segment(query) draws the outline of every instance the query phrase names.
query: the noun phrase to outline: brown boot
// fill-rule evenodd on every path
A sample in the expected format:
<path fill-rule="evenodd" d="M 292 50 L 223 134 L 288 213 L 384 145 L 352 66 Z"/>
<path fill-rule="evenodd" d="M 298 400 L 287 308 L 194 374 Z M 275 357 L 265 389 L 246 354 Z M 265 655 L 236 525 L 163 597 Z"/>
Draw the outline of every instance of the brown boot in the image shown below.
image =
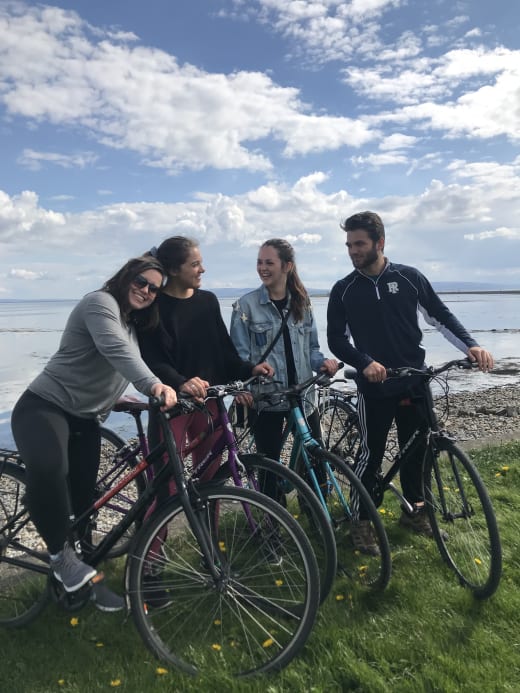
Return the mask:
<path fill-rule="evenodd" d="M 370 520 L 360 520 L 351 524 L 350 537 L 355 549 L 365 554 L 376 556 L 381 554 Z"/>

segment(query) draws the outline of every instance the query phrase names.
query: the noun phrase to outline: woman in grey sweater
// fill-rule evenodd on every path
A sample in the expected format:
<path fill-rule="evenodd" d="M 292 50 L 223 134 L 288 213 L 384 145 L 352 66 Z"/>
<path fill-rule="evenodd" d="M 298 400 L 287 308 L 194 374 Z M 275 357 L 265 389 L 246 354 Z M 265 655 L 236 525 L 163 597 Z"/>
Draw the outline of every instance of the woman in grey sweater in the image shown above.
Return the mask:
<path fill-rule="evenodd" d="M 49 549 L 51 568 L 68 593 L 78 590 L 96 575 L 95 569 L 80 560 L 67 541 L 70 515 L 80 516 L 92 503 L 100 456 L 100 437 L 99 426 L 130 382 L 145 395 L 164 396 L 165 406 L 172 407 L 176 402 L 176 392 L 157 378 L 140 358 L 135 326 L 137 321 L 151 328 L 157 320 L 154 299 L 164 280 L 164 270 L 157 260 L 146 257 L 129 260 L 100 290 L 87 294 L 74 308 L 64 329 L 59 348 L 41 373 L 32 381 L 15 406 L 11 421 L 14 439 L 26 467 L 27 503 L 33 521 Z M 98 593 L 97 606 L 107 611 L 123 607 L 122 600 L 103 600 Z"/>

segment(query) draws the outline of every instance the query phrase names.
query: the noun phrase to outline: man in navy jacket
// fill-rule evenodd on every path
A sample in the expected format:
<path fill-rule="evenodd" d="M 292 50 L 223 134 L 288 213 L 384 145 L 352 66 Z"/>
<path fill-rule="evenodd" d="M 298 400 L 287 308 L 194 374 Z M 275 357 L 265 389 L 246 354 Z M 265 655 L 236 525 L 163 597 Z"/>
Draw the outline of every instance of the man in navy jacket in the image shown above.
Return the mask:
<path fill-rule="evenodd" d="M 417 427 L 420 413 L 417 403 L 425 393 L 423 379 L 410 377 L 386 379 L 386 369 L 404 366 L 423 368 L 425 356 L 418 319 L 419 310 L 428 323 L 435 326 L 451 343 L 462 351 L 485 372 L 493 367 L 493 357 L 488 351 L 480 347 L 437 295 L 426 277 L 413 267 L 392 263 L 384 256 L 385 232 L 382 220 L 376 213 L 367 211 L 348 217 L 340 226 L 347 235 L 346 246 L 355 270 L 334 285 L 330 294 L 327 317 L 328 344 L 333 355 L 357 369 L 358 402 L 361 442 L 355 469 L 369 492 L 373 495 L 377 473 L 382 461 L 390 427 L 395 419 L 400 445 L 404 444 Z M 422 493 L 421 456 L 401 469 L 401 483 L 404 496 L 415 509 L 411 514 L 403 509 L 400 523 L 418 533 L 433 536 L 426 513 Z M 355 547 L 366 553 L 378 552 L 369 522 L 361 514 L 351 530 L 351 537 Z M 356 511 L 356 498 L 352 502 Z"/>

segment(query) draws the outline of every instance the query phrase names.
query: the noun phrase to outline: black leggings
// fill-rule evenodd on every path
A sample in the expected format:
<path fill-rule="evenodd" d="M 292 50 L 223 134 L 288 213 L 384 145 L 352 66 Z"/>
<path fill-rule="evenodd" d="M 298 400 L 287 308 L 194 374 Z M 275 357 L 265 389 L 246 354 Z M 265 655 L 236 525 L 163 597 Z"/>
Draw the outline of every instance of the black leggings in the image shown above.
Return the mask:
<path fill-rule="evenodd" d="M 61 550 L 67 537 L 71 510 L 77 518 L 92 504 L 100 457 L 100 432 L 97 420 L 77 417 L 72 415 L 30 391 L 25 391 L 14 407 L 11 422 L 13 434 L 17 447 L 26 467 L 27 501 L 29 511 L 35 525 L 47 545 L 49 552 L 54 554 Z M 87 527 L 83 526 L 80 530 L 80 535 Z"/>

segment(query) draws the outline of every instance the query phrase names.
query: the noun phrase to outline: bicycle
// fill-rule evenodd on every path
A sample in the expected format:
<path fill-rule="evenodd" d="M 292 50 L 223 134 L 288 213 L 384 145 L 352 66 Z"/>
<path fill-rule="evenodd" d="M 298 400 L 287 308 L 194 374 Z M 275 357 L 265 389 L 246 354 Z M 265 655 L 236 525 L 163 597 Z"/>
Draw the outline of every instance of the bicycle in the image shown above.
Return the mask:
<path fill-rule="evenodd" d="M 319 579 L 316 561 L 305 533 L 287 511 L 257 491 L 217 483 L 201 484 L 186 479 L 168 424 L 171 413 L 157 411 L 164 440 L 72 525 L 72 531 L 153 464 L 155 474 L 129 510 L 87 557 L 90 564 L 97 567 L 129 527 L 144 514 L 161 486 L 173 477 L 179 493 L 163 503 L 138 530 L 125 564 L 124 581 L 131 613 L 141 637 L 154 655 L 190 674 L 221 668 L 239 677 L 280 669 L 295 657 L 310 634 L 318 610 Z M 1 455 L 0 548 L 0 624 L 13 627 L 26 624 L 39 613 L 52 596 L 67 609 L 76 610 L 89 600 L 90 585 L 68 595 L 49 573 L 49 556 L 40 544 L 24 504 L 25 470 L 17 453 L 5 450 Z M 151 399 L 151 406 L 158 408 L 161 404 Z"/>
<path fill-rule="evenodd" d="M 355 583 L 383 590 L 391 578 L 391 556 L 388 541 L 382 520 L 368 493 L 346 460 L 325 449 L 321 442 L 314 439 L 305 416 L 305 392 L 316 385 L 325 386 L 330 384 L 330 377 L 322 372 L 302 383 L 271 393 L 259 393 L 254 396 L 257 406 L 263 402 L 269 406 L 284 401 L 288 402 L 289 412 L 282 436 L 282 449 L 287 448 L 290 441 L 290 452 L 288 467 L 293 470 L 310 485 L 325 511 L 335 534 L 338 557 L 338 572 Z M 364 554 L 347 544 L 347 533 L 355 519 L 350 503 L 352 490 L 359 494 L 360 504 L 371 524 L 378 547 L 377 555 Z M 239 439 L 239 444 L 251 446 L 253 438 L 251 428 L 247 427 Z M 345 535 L 341 537 L 341 532 L 346 529 Z"/>
<path fill-rule="evenodd" d="M 498 528 L 492 504 L 484 484 L 470 459 L 455 443 L 453 438 L 445 431 L 440 428 L 434 408 L 430 385 L 433 380 L 442 386 L 447 404 L 448 392 L 447 376 L 442 380 L 441 375 L 455 368 L 470 369 L 476 366 L 467 359 L 450 361 L 438 367 L 429 367 L 424 370 L 407 367 L 387 369 L 387 377 L 420 376 L 425 382 L 425 397 L 418 402 L 423 414 L 423 425 L 415 430 L 409 439 L 393 457 L 386 470 L 381 472 L 377 480 L 374 495 L 376 506 L 381 504 L 386 490 L 390 489 L 398 499 L 402 507 L 412 514 L 414 508 L 404 497 L 393 481 L 403 463 L 414 458 L 423 448 L 423 480 L 425 503 L 434 538 L 443 559 L 456 574 L 461 585 L 470 589 L 476 598 L 483 599 L 492 595 L 498 587 L 502 570 L 502 553 Z M 354 379 L 358 373 L 347 369 L 344 373 L 346 379 Z M 358 425 L 353 415 L 349 420 L 352 427 Z"/>
<path fill-rule="evenodd" d="M 205 411 L 207 415 L 207 428 L 194 440 L 179 451 L 186 471 L 193 479 L 204 480 L 216 461 L 224 454 L 224 458 L 216 474 L 217 479 L 231 479 L 235 485 L 248 487 L 258 491 L 260 486 L 258 477 L 266 473 L 276 476 L 279 486 L 287 496 L 294 492 L 287 502 L 287 507 L 300 524 L 308 536 L 317 559 L 320 573 L 320 604 L 325 600 L 334 582 L 337 562 L 336 541 L 329 521 L 318 499 L 305 482 L 290 469 L 280 466 L 277 462 L 255 454 L 243 454 L 239 451 L 228 416 L 226 400 L 245 392 L 248 385 L 257 380 L 255 375 L 247 381 L 212 386 L 208 389 L 205 403 L 193 406 L 200 411 Z M 120 412 L 125 411 L 134 417 L 137 428 L 137 439 L 126 443 L 122 441 L 112 460 L 108 459 L 101 477 L 105 483 L 112 484 L 127 467 L 134 468 L 147 445 L 140 414 L 148 407 L 145 403 L 121 399 L 113 409 Z M 194 470 L 188 462 L 189 455 L 212 433 L 217 434 L 202 464 Z M 103 429 L 103 439 L 111 444 L 117 444 L 118 436 L 108 429 Z M 293 496 L 297 496 L 305 504 L 306 512 L 302 514 Z M 216 401 L 216 413 L 210 413 L 206 407 L 209 401 Z M 121 494 L 117 494 L 120 501 L 117 511 L 126 512 L 125 502 L 121 502 Z M 150 475 L 145 479 L 141 478 L 138 493 L 142 493 L 142 485 L 150 481 Z M 112 514 L 111 521 L 117 521 L 117 514 Z"/>

